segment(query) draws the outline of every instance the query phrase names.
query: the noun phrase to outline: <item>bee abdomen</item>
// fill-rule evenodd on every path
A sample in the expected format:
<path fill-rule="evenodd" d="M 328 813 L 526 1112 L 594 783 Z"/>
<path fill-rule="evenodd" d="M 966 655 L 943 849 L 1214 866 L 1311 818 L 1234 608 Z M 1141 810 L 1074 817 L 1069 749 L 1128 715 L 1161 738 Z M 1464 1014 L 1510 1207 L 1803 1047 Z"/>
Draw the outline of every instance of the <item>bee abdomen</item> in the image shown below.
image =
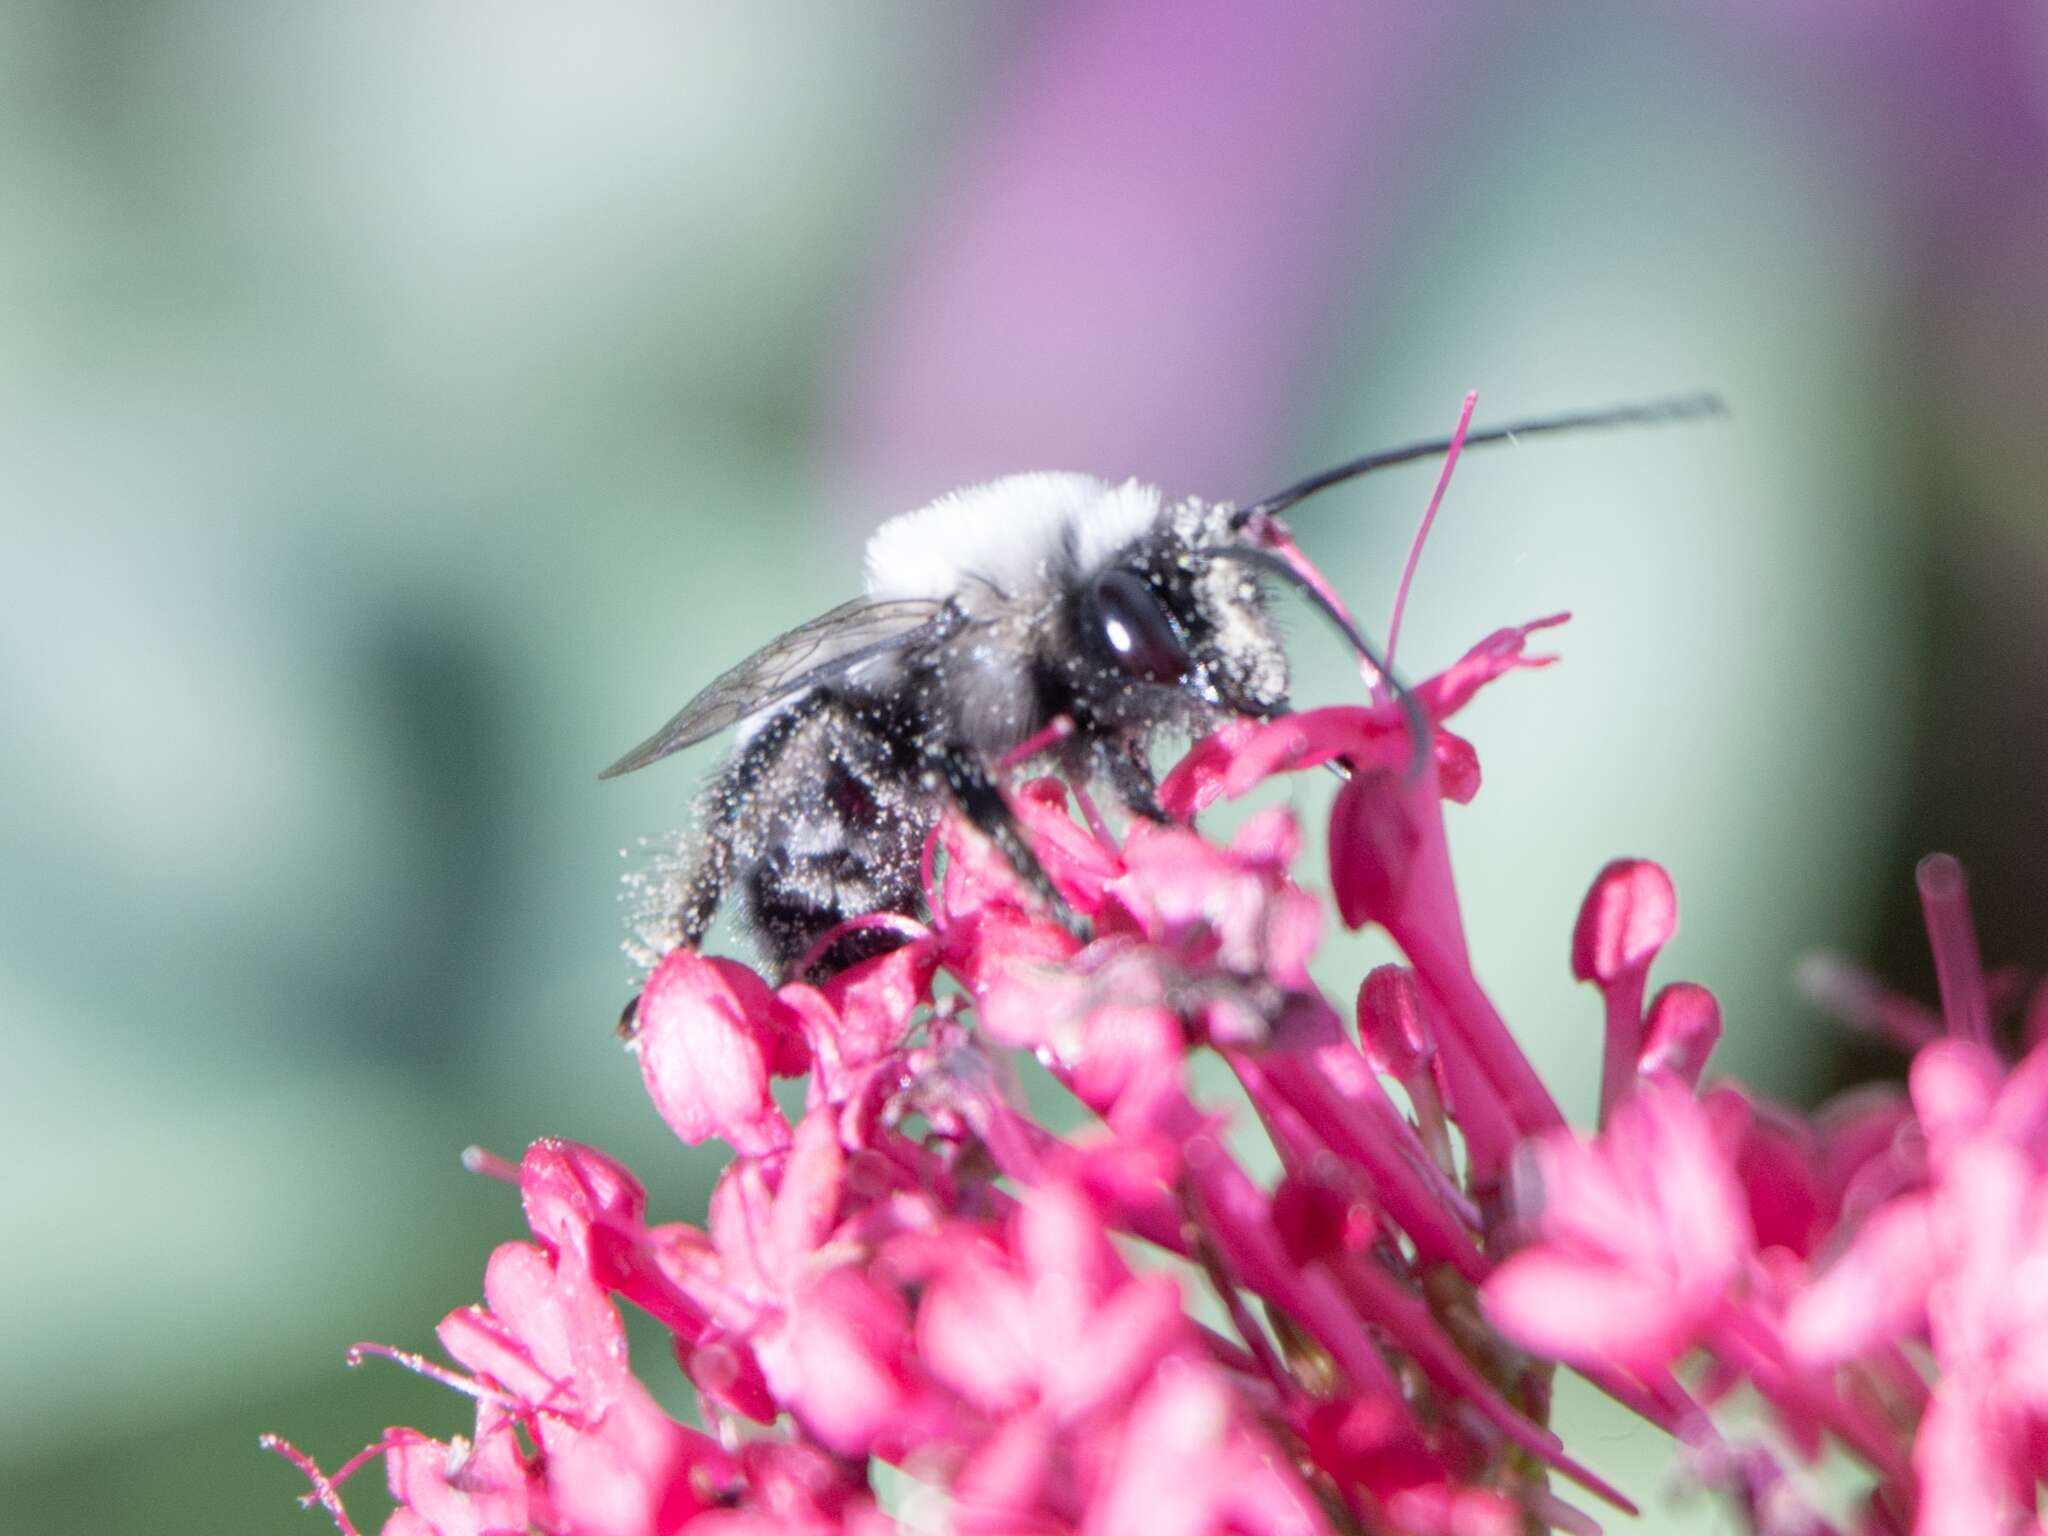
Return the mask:
<path fill-rule="evenodd" d="M 787 976 L 824 935 L 846 919 L 879 912 L 920 913 L 923 902 L 918 876 L 924 841 L 938 814 L 938 799 L 906 760 L 886 722 L 871 720 L 872 702 L 821 691 L 757 734 L 734 758 L 713 790 L 729 858 L 716 883 L 740 885 L 748 924 L 774 967 Z M 834 971 L 898 942 L 887 934 L 870 932 L 835 944 L 816 969 Z"/>

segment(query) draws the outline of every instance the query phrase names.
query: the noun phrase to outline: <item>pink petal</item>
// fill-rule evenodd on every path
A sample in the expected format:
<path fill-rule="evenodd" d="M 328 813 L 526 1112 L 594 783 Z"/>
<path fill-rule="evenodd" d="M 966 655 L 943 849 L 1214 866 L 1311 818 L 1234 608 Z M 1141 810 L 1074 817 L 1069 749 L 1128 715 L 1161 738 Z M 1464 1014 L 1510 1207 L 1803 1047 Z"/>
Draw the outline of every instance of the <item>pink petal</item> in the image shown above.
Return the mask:
<path fill-rule="evenodd" d="M 533 1234 L 550 1248 L 580 1256 L 600 1286 L 617 1292 L 646 1309 L 676 1331 L 693 1338 L 705 1322 L 699 1309 L 664 1276 L 654 1255 L 645 1223 L 645 1192 L 631 1172 L 594 1148 L 546 1137 L 530 1147 L 518 1170 L 522 1202 Z"/>
<path fill-rule="evenodd" d="M 770 1230 L 779 1272 L 787 1274 L 797 1271 L 826 1239 L 837 1221 L 846 1159 L 839 1141 L 835 1113 L 830 1105 L 821 1105 L 808 1113 L 798 1127 L 775 1194 Z"/>
<path fill-rule="evenodd" d="M 2022 1516 L 2034 1512 L 2033 1476 L 2023 1462 L 2025 1448 L 2019 1427 L 1978 1393 L 1963 1383 L 1945 1382 L 1937 1387 L 1914 1446 L 1913 1465 L 1920 1482 L 1920 1504 L 1914 1529 L 1918 1536 L 2005 1536 Z"/>
<path fill-rule="evenodd" d="M 899 1298 L 850 1266 L 824 1273 L 793 1303 L 780 1347 L 772 1353 L 764 1346 L 761 1360 L 778 1399 L 790 1405 L 822 1443 L 842 1456 L 866 1456 L 877 1440 L 901 1426 L 912 1399 L 900 1362 L 909 1337 L 909 1319 Z"/>
<path fill-rule="evenodd" d="M 1901 1136 L 1914 1123 L 1911 1108 L 1903 1092 L 1889 1084 L 1870 1084 L 1835 1097 L 1817 1112 L 1812 1123 L 1820 1139 L 1828 1202 L 1841 1219 L 1858 1220 L 1861 1210 L 1843 1208 L 1850 1188 L 1872 1165 L 1898 1165 Z"/>
<path fill-rule="evenodd" d="M 1942 1256 L 1942 1277 L 1929 1296 L 1931 1335 L 1937 1357 L 1946 1371 L 1978 1370 L 1993 1376 L 2004 1368 L 2015 1321 L 2024 1314 L 2019 1286 L 2029 1238 L 2029 1214 L 2043 1180 L 2039 1168 L 2011 1145 L 1986 1137 L 1960 1145 L 1946 1156 L 1938 1174 L 1932 1211 L 1933 1246 Z"/>
<path fill-rule="evenodd" d="M 449 1445 L 405 1431 L 390 1437 L 397 1442 L 386 1454 L 386 1476 L 391 1495 L 423 1528 L 437 1536 L 475 1536 L 527 1529 L 530 1485 L 511 1426 L 504 1424 L 472 1446 L 459 1442 Z"/>
<path fill-rule="evenodd" d="M 760 1160 L 748 1159 L 731 1163 L 714 1187 L 708 1203 L 707 1221 L 711 1242 L 732 1286 L 762 1298 L 780 1295 L 793 1278 L 782 1266 L 783 1254 L 773 1239 L 773 1194 Z"/>
<path fill-rule="evenodd" d="M 1292 1261 L 1302 1268 L 1342 1254 L 1362 1228 L 1354 1216 L 1354 1200 L 1330 1182 L 1298 1172 L 1284 1174 L 1272 1197 L 1272 1221 Z M 1364 1230 L 1370 1232 L 1370 1207 L 1365 1212 Z"/>
<path fill-rule="evenodd" d="M 1500 1495 L 1482 1488 L 1464 1488 L 1443 1480 L 1400 1491 L 1387 1500 L 1387 1516 L 1403 1531 L 1419 1536 L 1514 1536 L 1526 1529 L 1518 1507 Z"/>
<path fill-rule="evenodd" d="M 1467 739 L 1439 726 L 1435 733 L 1435 754 L 1439 783 L 1444 798 L 1458 805 L 1469 804 L 1476 797 L 1482 782 L 1481 766 L 1475 749 Z"/>
<path fill-rule="evenodd" d="M 1232 858 L 1241 864 L 1261 866 L 1272 878 L 1285 879 L 1301 847 L 1300 827 L 1294 815 L 1284 807 L 1269 807 L 1248 817 L 1231 839 L 1229 849 Z"/>
<path fill-rule="evenodd" d="M 1045 777 L 1029 781 L 1014 798 L 1014 808 L 1046 871 L 1072 907 L 1091 915 L 1100 904 L 1103 887 L 1122 872 L 1119 857 L 1076 822 L 1070 809 L 1068 786 L 1059 778 Z"/>
<path fill-rule="evenodd" d="M 1071 957 L 1082 946 L 1061 924 L 1028 914 L 1012 906 L 990 906 L 947 918 L 940 939 L 946 969 L 977 998 L 991 1004 L 1001 999 L 1008 989 L 995 984 L 1013 973 L 1047 972 Z"/>
<path fill-rule="evenodd" d="M 1108 1240 L 1100 1214 L 1080 1192 L 1065 1184 L 1051 1184 L 1032 1191 L 1024 1204 L 1018 1220 L 1016 1247 L 1027 1273 L 1031 1275 L 1042 1296 L 1064 1293 L 1073 1295 L 1077 1304 L 1104 1295 L 1124 1280 L 1124 1270 Z"/>
<path fill-rule="evenodd" d="M 551 1263 L 541 1251 L 524 1243 L 506 1243 L 494 1251 L 486 1267 L 484 1291 L 489 1310 L 526 1347 L 538 1368 L 569 1392 L 568 1399 L 538 1400 L 535 1406 L 594 1416 L 602 1413 L 628 1380 L 626 1338 L 618 1313 L 603 1291 L 572 1265 Z"/>
<path fill-rule="evenodd" d="M 1734 1083 L 1720 1082 L 1695 1102 L 1714 1149 L 1710 1161 L 1734 1175 L 1756 1245 L 1799 1259 L 1809 1257 L 1837 1219 L 1827 1181 L 1826 1150 L 1813 1126 L 1788 1110 L 1755 1099 Z M 1681 1081 L 1668 1073 L 1659 1076 L 1675 1097 L 1685 1095 Z M 1666 1155 L 1646 1145 L 1633 1154 L 1637 1161 Z"/>
<path fill-rule="evenodd" d="M 1560 1131 L 1525 1144 L 1518 1154 L 1516 1169 L 1516 1197 L 1546 1239 L 1599 1252 L 1609 1252 L 1637 1229 L 1643 1216 L 1636 1193 L 1621 1178 L 1609 1160 L 1570 1132 Z"/>
<path fill-rule="evenodd" d="M 1161 782 L 1161 804 L 1176 818 L 1184 821 L 1221 799 L 1238 798 L 1275 774 L 1313 767 L 1339 757 L 1393 767 L 1402 761 L 1407 748 L 1393 716 L 1382 719 L 1374 710 L 1352 705 L 1300 712 L 1266 722 L 1233 721 L 1198 743 Z"/>
<path fill-rule="evenodd" d="M 1644 1182 L 1653 1205 L 1653 1233 L 1646 1237 L 1645 1248 L 1660 1244 L 1666 1268 L 1705 1289 L 1717 1291 L 1753 1249 L 1755 1240 L 1742 1192 L 1696 1100 L 1675 1081 L 1654 1079 L 1626 1105 L 1617 1123 L 1615 1158 Z"/>
<path fill-rule="evenodd" d="M 1088 1014 L 1078 1050 L 1069 1045 L 1059 1053 L 1070 1069 L 1070 1087 L 1082 1102 L 1103 1115 L 1110 1113 L 1132 1082 L 1154 1080 L 1161 1071 L 1172 1071 L 1187 1055 L 1187 1034 L 1179 1016 L 1163 1006 L 1111 1004 L 1097 1007 Z"/>
<path fill-rule="evenodd" d="M 2036 1044 L 2012 1071 L 2000 1091 L 1995 1110 L 1995 1124 L 2000 1135 L 2030 1149 L 2038 1162 L 2048 1163 L 2048 1045 Z M 2048 985 L 2044 985 L 2039 996 L 2048 997 Z"/>
<path fill-rule="evenodd" d="M 963 1531 L 1022 1531 L 1042 1519 L 1040 1496 L 1054 1451 L 1054 1429 L 1046 1415 L 1036 1412 L 1025 1412 L 1006 1417 L 978 1447 L 954 1479 L 951 1491 L 957 1510 L 956 1527 Z"/>
<path fill-rule="evenodd" d="M 1781 1112 L 1762 1106 L 1749 1117 L 1733 1165 L 1744 1192 L 1750 1220 L 1759 1246 L 1782 1248 L 1801 1257 L 1810 1256 L 1825 1236 L 1833 1214 L 1826 1208 L 1820 1150 L 1809 1127 Z"/>
<path fill-rule="evenodd" d="M 537 1364 L 523 1341 L 501 1320 L 484 1307 L 473 1305 L 451 1310 L 437 1327 L 437 1336 L 448 1355 L 478 1376 L 496 1385 L 513 1398 L 528 1404 L 546 1400 L 554 1394 L 555 1378 Z"/>
<path fill-rule="evenodd" d="M 1386 923 L 1403 902 L 1423 838 L 1411 815 L 1401 778 L 1394 771 L 1357 772 L 1340 788 L 1332 808 L 1329 836 L 1332 885 L 1340 916 L 1348 927 L 1357 928 L 1372 920 Z"/>
<path fill-rule="evenodd" d="M 1836 1365 L 1916 1330 L 1924 1318 L 1928 1292 L 1939 1266 L 1939 1253 L 1925 1197 L 1900 1198 L 1870 1216 L 1850 1246 L 1812 1283 L 1794 1298 L 1786 1314 L 1784 1330 L 1787 1346 L 1802 1362 L 1821 1367 Z"/>
<path fill-rule="evenodd" d="M 1664 1368 L 1691 1343 L 1693 1330 L 1702 1320 L 1655 1275 L 1567 1257 L 1549 1249 L 1533 1248 L 1511 1257 L 1483 1284 L 1482 1296 L 1486 1317 L 1510 1339 L 1535 1353 L 1566 1362 L 1613 1365 L 1640 1372 Z"/>
<path fill-rule="evenodd" d="M 1056 1365 L 1056 1377 L 1048 1382 L 1047 1402 L 1061 1418 L 1074 1419 L 1104 1404 L 1126 1399 L 1150 1378 L 1168 1352 L 1188 1341 L 1190 1333 L 1179 1284 L 1168 1275 L 1136 1277 L 1116 1291 L 1088 1322 L 1084 1335 L 1054 1344 L 1050 1353 Z"/>
<path fill-rule="evenodd" d="M 1216 1509 L 1223 1493 L 1217 1477 L 1219 1452 L 1228 1429 L 1230 1402 L 1220 1383 L 1208 1372 L 1186 1364 L 1162 1372 L 1135 1405 L 1117 1452 L 1109 1484 L 1092 1501 L 1082 1528 L 1085 1536 L 1207 1536 L 1216 1529 Z"/>
<path fill-rule="evenodd" d="M 829 980 L 823 989 L 839 1025 L 835 1033 L 840 1066 L 847 1069 L 876 1061 L 900 1045 L 910 1029 L 914 1009 L 930 1000 L 930 987 L 938 956 L 930 942 L 912 942 L 844 969 Z"/>
<path fill-rule="evenodd" d="M 729 1411 L 764 1425 L 773 1423 L 781 1409 L 769 1389 L 759 1363 L 752 1350 L 734 1339 L 714 1337 L 683 1354 L 679 1350 L 679 1360 L 693 1385 L 712 1402 Z"/>
<path fill-rule="evenodd" d="M 1304 1447 L 1315 1464 L 1344 1484 L 1353 1484 L 1382 1501 L 1389 1493 L 1442 1475 L 1442 1463 L 1424 1438 L 1422 1430 L 1403 1404 L 1391 1396 L 1369 1394 L 1356 1397 L 1326 1399 L 1311 1409 L 1303 1435 Z"/>
<path fill-rule="evenodd" d="M 1916 1054 L 1909 1073 L 1910 1094 L 1919 1120 L 1936 1154 L 1981 1130 L 1992 1116 L 2004 1075 L 2002 1064 L 1987 1047 L 1951 1036 L 1936 1042 Z"/>
<path fill-rule="evenodd" d="M 1416 689 L 1432 719 L 1445 720 L 1462 708 L 1481 687 L 1517 668 L 1550 666 L 1555 657 L 1529 657 L 1524 653 L 1529 635 L 1568 622 L 1569 614 L 1561 613 L 1502 630 L 1489 635 L 1446 671 L 1421 683 Z"/>
<path fill-rule="evenodd" d="M 1307 990 L 1311 984 L 1309 965 L 1320 945 L 1323 928 L 1322 902 L 1298 888 L 1286 887 L 1271 893 L 1258 914 L 1256 936 L 1261 946 L 1248 969 L 1262 972 L 1271 980 L 1284 988 Z"/>
<path fill-rule="evenodd" d="M 988 1253 L 969 1253 L 928 1287 L 920 1304 L 916 1324 L 919 1353 L 935 1375 L 990 1414 L 1004 1414 L 1023 1404 L 1034 1387 L 1041 1343 L 1028 1297 L 1013 1276 L 999 1268 Z"/>
<path fill-rule="evenodd" d="M 1220 1478 L 1228 1530 L 1246 1536 L 1331 1536 L 1332 1527 L 1326 1511 L 1284 1458 L 1248 1429 L 1235 1434 L 1228 1458 Z"/>
<path fill-rule="evenodd" d="M 584 1536 L 667 1536 L 695 1514 L 713 1506 L 718 1478 L 710 1469 L 730 1471 L 725 1457 L 710 1441 L 669 1419 L 636 1381 L 599 1422 L 547 1456 L 546 1472 L 555 1521 L 549 1525 Z"/>

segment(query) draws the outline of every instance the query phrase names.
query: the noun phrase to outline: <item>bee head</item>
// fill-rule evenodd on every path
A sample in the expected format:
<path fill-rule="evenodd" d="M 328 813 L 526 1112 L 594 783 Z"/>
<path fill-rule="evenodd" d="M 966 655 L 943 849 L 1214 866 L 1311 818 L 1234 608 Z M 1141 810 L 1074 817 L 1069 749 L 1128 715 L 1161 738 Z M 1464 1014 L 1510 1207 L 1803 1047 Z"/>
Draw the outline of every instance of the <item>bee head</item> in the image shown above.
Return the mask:
<path fill-rule="evenodd" d="M 1288 682 L 1286 655 L 1271 620 L 1257 570 L 1214 554 L 1237 541 L 1226 510 L 1188 501 L 1166 509 L 1154 529 L 1083 580 L 1078 608 L 1080 638 L 1104 678 L 1155 702 L 1169 689 L 1196 715 L 1221 713 L 1265 717 L 1284 709 Z"/>

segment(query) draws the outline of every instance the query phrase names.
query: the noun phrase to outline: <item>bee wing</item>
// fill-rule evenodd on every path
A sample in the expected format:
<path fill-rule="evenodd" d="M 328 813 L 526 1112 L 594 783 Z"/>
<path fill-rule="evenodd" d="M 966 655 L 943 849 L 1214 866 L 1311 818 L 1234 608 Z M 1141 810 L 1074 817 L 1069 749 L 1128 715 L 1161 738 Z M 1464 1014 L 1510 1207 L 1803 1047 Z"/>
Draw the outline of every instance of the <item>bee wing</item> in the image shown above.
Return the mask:
<path fill-rule="evenodd" d="M 636 770 L 705 739 L 778 702 L 847 671 L 861 662 L 938 634 L 954 620 L 944 603 L 928 599 L 860 599 L 851 600 L 777 638 L 712 681 L 659 731 L 602 772 L 600 778 L 611 778 Z"/>

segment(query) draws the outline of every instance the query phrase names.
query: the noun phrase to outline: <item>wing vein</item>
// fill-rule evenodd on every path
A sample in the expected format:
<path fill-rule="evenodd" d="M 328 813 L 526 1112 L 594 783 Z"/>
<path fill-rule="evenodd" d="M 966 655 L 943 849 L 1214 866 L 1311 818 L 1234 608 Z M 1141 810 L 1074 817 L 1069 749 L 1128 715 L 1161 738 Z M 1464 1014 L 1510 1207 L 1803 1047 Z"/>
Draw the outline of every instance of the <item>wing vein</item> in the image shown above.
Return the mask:
<path fill-rule="evenodd" d="M 633 772 L 715 734 L 823 682 L 842 675 L 863 662 L 937 636 L 958 621 L 957 611 L 936 600 L 921 598 L 877 600 L 862 597 L 843 604 L 777 638 L 714 679 L 658 731 L 599 774 L 606 779 Z"/>

